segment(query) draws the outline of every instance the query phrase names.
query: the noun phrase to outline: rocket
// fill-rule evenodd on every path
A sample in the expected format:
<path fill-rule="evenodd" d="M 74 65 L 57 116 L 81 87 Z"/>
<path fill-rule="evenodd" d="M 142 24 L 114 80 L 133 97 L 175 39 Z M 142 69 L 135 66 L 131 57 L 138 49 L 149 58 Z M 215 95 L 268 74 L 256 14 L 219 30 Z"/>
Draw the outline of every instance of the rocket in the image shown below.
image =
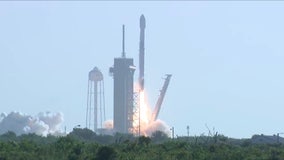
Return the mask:
<path fill-rule="evenodd" d="M 146 24 L 144 15 L 142 14 L 140 17 L 140 35 L 139 52 L 139 82 L 140 90 L 143 91 L 144 89 L 144 58 L 145 54 L 144 49 L 145 30 Z"/>

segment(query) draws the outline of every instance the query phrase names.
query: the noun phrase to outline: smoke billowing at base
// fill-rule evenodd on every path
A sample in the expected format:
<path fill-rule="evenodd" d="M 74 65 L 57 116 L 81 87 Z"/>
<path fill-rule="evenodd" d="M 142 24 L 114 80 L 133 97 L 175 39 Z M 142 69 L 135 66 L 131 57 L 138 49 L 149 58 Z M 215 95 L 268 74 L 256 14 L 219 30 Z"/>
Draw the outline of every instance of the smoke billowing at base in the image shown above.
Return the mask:
<path fill-rule="evenodd" d="M 9 131 L 13 132 L 17 135 L 25 134 L 34 133 L 38 135 L 47 136 L 48 134 L 55 135 L 62 135 L 62 131 L 60 130 L 60 126 L 63 121 L 63 114 L 61 113 L 41 112 L 39 113 L 35 116 L 28 115 L 18 112 L 12 112 L 8 114 L 2 113 L 1 112 L 0 119 L 0 134 L 3 134 Z"/>
<path fill-rule="evenodd" d="M 164 133 L 169 136 L 171 135 L 170 127 L 163 121 L 159 119 L 149 124 L 142 124 L 140 127 L 141 130 L 140 133 L 141 136 L 152 136 L 154 132 L 160 131 Z M 104 128 L 110 130 L 114 129 L 113 128 L 113 120 L 108 120 L 104 122 Z M 138 135 L 138 131 L 131 133 L 137 135 Z M 111 135 L 114 133 L 112 132 L 108 133 Z M 136 126 L 137 129 L 140 126 Z"/>
<path fill-rule="evenodd" d="M 156 131 L 160 131 L 164 133 L 169 136 L 170 136 L 170 127 L 163 121 L 158 119 L 158 120 L 155 121 L 150 124 L 144 128 L 143 127 L 142 134 L 142 135 L 147 136 L 152 136 Z"/>

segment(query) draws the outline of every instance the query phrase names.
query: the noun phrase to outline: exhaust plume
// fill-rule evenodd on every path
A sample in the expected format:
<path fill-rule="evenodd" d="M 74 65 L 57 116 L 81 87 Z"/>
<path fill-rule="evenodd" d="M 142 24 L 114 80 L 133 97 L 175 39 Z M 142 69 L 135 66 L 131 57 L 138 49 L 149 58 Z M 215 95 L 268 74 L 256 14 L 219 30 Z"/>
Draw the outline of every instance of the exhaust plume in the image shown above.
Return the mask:
<path fill-rule="evenodd" d="M 63 114 L 61 113 L 41 112 L 35 116 L 28 115 L 18 112 L 12 112 L 8 114 L 2 113 L 0 116 L 0 134 L 3 134 L 9 131 L 13 132 L 17 135 L 32 133 L 34 133 L 38 135 L 46 136 L 49 134 L 55 135 L 59 135 L 63 133 L 60 129 L 60 126 L 63 121 Z"/>
<path fill-rule="evenodd" d="M 146 127 L 144 130 L 144 132 L 143 132 L 145 136 L 150 136 L 157 131 L 161 131 L 167 135 L 170 136 L 171 132 L 170 131 L 170 127 L 163 121 L 159 119 L 151 123 L 147 126 Z"/>
<path fill-rule="evenodd" d="M 141 89 L 139 93 L 140 100 L 139 109 L 140 111 L 135 113 L 133 116 L 134 121 L 133 124 L 134 128 L 136 128 L 133 133 L 137 135 L 140 129 L 140 135 L 149 136 L 151 136 L 154 132 L 159 131 L 161 131 L 168 135 L 170 135 L 170 127 L 163 121 L 158 119 L 156 120 L 152 120 L 152 115 L 153 111 L 148 102 L 148 100 L 147 95 L 145 90 L 141 91 Z M 135 87 L 136 91 L 138 89 L 139 91 L 139 85 L 136 85 Z"/>

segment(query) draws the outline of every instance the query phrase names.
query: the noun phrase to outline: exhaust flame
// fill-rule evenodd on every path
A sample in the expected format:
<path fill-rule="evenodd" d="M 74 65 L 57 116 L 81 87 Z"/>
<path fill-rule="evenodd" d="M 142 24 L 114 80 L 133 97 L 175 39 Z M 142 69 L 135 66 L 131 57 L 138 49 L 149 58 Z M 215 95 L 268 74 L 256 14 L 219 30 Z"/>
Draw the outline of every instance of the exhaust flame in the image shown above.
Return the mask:
<path fill-rule="evenodd" d="M 153 135 L 151 134 L 157 131 L 161 131 L 167 134 L 168 135 L 170 135 L 170 128 L 166 123 L 161 120 L 152 121 L 152 114 L 153 112 L 148 102 L 145 90 L 138 92 L 139 94 L 139 102 L 140 108 L 138 105 L 138 111 L 134 113 L 133 118 L 133 126 L 135 129 L 133 132 L 133 133 L 138 135 L 139 133 L 139 128 L 140 130 L 140 135 L 149 136 Z M 139 118 L 140 120 L 140 126 L 139 123 Z"/>
<path fill-rule="evenodd" d="M 151 109 L 148 106 L 145 99 L 145 92 L 143 91 L 141 92 L 140 93 L 140 126 L 143 126 L 144 129 L 146 125 L 147 126 L 148 126 L 150 122 L 152 113 Z"/>

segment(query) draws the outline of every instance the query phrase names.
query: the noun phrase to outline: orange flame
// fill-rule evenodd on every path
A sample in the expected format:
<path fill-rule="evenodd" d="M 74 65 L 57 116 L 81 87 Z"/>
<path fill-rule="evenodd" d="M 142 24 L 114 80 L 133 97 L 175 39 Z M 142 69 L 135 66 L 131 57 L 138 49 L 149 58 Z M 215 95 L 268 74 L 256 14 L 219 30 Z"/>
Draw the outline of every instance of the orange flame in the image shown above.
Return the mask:
<path fill-rule="evenodd" d="M 135 87 L 135 92 L 139 94 L 139 100 L 137 105 L 138 105 L 136 109 L 137 109 L 133 116 L 133 129 L 132 133 L 137 135 L 144 136 L 151 136 L 152 133 L 158 130 L 162 131 L 169 135 L 169 128 L 162 120 L 152 121 L 152 109 L 149 104 L 148 102 L 147 95 L 145 90 L 141 91 L 139 85 L 136 83 L 134 87 Z M 140 129 L 140 133 L 139 135 L 139 131 Z"/>
<path fill-rule="evenodd" d="M 132 132 L 135 134 L 139 134 L 139 129 L 140 131 L 140 135 L 149 136 L 147 133 L 147 130 L 151 124 L 152 109 L 148 103 L 145 91 L 141 91 L 138 86 L 137 84 L 136 89 L 136 90 L 140 90 L 138 93 L 139 93 L 139 103 L 137 107 L 137 112 L 134 113 L 134 118 L 133 116 L 134 121 L 133 122 L 133 127 L 136 129 Z M 140 123 L 140 127 L 139 125 Z"/>

